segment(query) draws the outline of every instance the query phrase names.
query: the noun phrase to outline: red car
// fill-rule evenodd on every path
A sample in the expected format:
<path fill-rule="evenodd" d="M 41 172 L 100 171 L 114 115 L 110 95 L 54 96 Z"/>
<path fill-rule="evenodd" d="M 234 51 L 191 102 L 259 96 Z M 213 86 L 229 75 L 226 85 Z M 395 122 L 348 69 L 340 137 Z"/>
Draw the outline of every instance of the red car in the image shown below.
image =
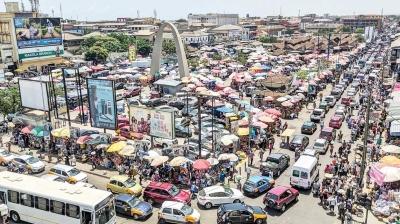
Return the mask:
<path fill-rule="evenodd" d="M 149 203 L 152 204 L 157 203 L 161 204 L 165 201 L 175 201 L 183 203 L 190 205 L 191 203 L 191 195 L 190 191 L 184 190 L 182 190 L 178 188 L 174 185 L 170 183 L 157 182 L 151 181 L 149 185 L 144 189 L 143 195 L 143 199 Z"/>
<path fill-rule="evenodd" d="M 127 90 L 123 93 L 123 97 L 128 98 L 140 95 L 141 89 L 140 87 L 134 87 L 132 88 Z"/>
<path fill-rule="evenodd" d="M 340 128 L 342 124 L 342 118 L 339 116 L 333 116 L 330 121 L 329 123 L 329 127 L 336 128 L 336 129 L 340 129 Z"/>
<path fill-rule="evenodd" d="M 137 133 L 130 131 L 130 126 L 125 126 L 121 127 L 115 132 L 119 135 L 126 138 L 127 139 L 139 139 L 139 140 L 143 139 L 143 134 L 141 133 Z"/>
<path fill-rule="evenodd" d="M 263 200 L 263 203 L 268 207 L 280 210 L 284 212 L 289 204 L 294 201 L 298 201 L 299 191 L 291 187 L 281 186 L 277 186 L 275 187 L 268 191 Z"/>

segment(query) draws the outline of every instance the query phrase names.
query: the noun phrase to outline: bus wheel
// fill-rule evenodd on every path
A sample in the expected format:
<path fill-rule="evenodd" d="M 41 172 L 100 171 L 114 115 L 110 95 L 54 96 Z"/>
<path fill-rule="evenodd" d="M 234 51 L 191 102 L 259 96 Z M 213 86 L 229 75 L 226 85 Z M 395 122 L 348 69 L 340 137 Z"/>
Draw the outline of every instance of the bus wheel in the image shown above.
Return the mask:
<path fill-rule="evenodd" d="M 10 214 L 10 216 L 13 221 L 13 222 L 18 223 L 19 223 L 20 219 L 20 217 L 17 212 L 13 211 L 11 211 Z"/>

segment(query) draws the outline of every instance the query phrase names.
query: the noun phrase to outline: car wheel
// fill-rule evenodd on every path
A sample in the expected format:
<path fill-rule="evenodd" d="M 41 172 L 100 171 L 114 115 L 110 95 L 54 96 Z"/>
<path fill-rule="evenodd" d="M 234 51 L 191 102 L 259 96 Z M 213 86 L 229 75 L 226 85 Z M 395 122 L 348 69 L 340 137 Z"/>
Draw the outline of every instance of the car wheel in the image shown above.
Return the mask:
<path fill-rule="evenodd" d="M 164 224 L 165 222 L 166 221 L 162 218 L 160 218 L 158 222 L 160 224 Z"/>
<path fill-rule="evenodd" d="M 283 204 L 281 210 L 283 213 L 286 209 L 286 205 L 284 204 Z"/>
<path fill-rule="evenodd" d="M 34 174 L 33 173 L 31 169 L 28 169 L 28 174 L 30 175 Z"/>
<path fill-rule="evenodd" d="M 298 200 L 298 196 L 296 196 L 294 201 L 297 202 L 298 202 L 299 198 Z"/>
<path fill-rule="evenodd" d="M 232 202 L 235 203 L 239 203 L 242 202 L 238 199 L 236 199 Z"/>
<path fill-rule="evenodd" d="M 258 224 L 263 224 L 264 222 L 264 220 L 260 219 L 256 219 L 255 223 Z"/>
<path fill-rule="evenodd" d="M 134 220 L 138 220 L 139 218 L 140 217 L 136 214 L 134 214 L 133 217 Z"/>
<path fill-rule="evenodd" d="M 212 205 L 210 202 L 208 202 L 203 206 L 207 209 L 211 209 Z"/>
<path fill-rule="evenodd" d="M 19 223 L 20 221 L 20 217 L 18 213 L 14 211 L 11 211 L 10 214 L 11 220 L 16 223 Z"/>

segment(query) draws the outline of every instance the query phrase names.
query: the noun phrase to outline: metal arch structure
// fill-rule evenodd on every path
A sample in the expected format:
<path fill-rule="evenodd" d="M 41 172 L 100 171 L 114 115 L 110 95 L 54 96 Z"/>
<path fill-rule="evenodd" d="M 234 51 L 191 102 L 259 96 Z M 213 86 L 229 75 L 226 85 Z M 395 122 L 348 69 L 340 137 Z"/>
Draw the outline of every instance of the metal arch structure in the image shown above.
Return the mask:
<path fill-rule="evenodd" d="M 164 31 L 167 26 L 171 29 L 173 36 L 173 38 L 175 43 L 176 51 L 178 59 L 179 73 L 180 77 L 188 76 L 189 72 L 187 60 L 182 40 L 177 29 L 172 23 L 168 22 L 163 22 L 160 27 L 156 35 L 156 37 L 153 48 L 151 66 L 150 74 L 154 77 L 160 70 L 160 63 L 162 47 L 163 39 L 163 35 Z"/>

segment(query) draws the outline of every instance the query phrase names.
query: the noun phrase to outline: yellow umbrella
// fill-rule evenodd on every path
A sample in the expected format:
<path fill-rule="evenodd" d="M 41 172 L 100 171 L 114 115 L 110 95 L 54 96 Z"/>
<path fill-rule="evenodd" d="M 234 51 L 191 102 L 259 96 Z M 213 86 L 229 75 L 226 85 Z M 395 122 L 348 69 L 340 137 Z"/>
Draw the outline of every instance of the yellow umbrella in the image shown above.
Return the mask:
<path fill-rule="evenodd" d="M 157 157 L 152 160 L 150 165 L 154 167 L 155 167 L 159 166 L 168 161 L 169 158 L 166 156 L 161 156 Z"/>
<path fill-rule="evenodd" d="M 121 151 L 126 145 L 127 143 L 125 141 L 122 141 L 115 143 L 110 146 L 107 150 L 108 153 L 117 152 Z"/>
<path fill-rule="evenodd" d="M 249 128 L 239 128 L 237 132 L 238 135 L 241 136 L 245 136 L 249 135 Z"/>
<path fill-rule="evenodd" d="M 174 158 L 169 162 L 169 166 L 170 165 L 175 167 L 180 166 L 190 160 L 188 159 L 187 158 L 182 156 L 179 156 Z"/>
<path fill-rule="evenodd" d="M 386 156 L 382 158 L 379 162 L 386 165 L 400 165 L 400 159 L 396 158 L 398 157 L 392 156 Z"/>
<path fill-rule="evenodd" d="M 68 127 L 64 127 L 64 128 L 55 129 L 51 131 L 51 134 L 55 137 L 61 138 L 62 137 L 70 137 L 70 129 Z"/>
<path fill-rule="evenodd" d="M 134 152 L 135 154 L 136 148 L 134 146 L 130 145 L 126 145 L 126 146 L 122 148 L 122 150 L 118 152 L 119 155 L 124 156 L 133 156 Z"/>

